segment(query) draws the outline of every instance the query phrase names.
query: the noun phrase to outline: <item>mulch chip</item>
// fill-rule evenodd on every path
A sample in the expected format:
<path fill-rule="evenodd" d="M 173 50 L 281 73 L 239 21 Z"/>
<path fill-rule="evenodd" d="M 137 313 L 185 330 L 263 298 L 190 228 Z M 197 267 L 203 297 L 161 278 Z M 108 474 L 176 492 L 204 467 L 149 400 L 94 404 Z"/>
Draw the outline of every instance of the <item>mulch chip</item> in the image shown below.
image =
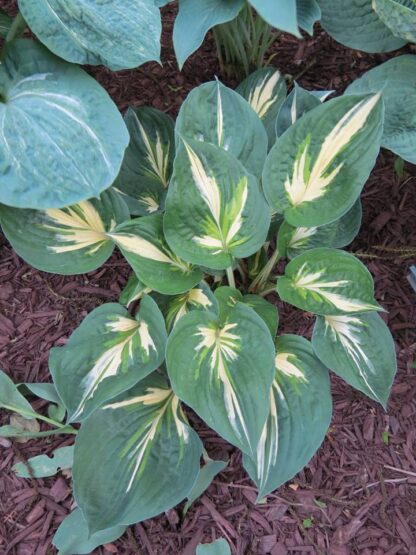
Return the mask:
<path fill-rule="evenodd" d="M 233 555 L 292 555 L 296 554 L 337 555 L 416 555 L 416 457 L 415 453 L 416 379 L 414 366 L 416 347 L 416 295 L 405 278 L 416 257 L 416 168 L 405 163 L 405 175 L 400 180 L 393 171 L 394 155 L 383 150 L 362 195 L 364 216 L 361 232 L 349 249 L 367 264 L 375 279 L 376 297 L 388 311 L 383 315 L 395 337 L 399 367 L 387 412 L 335 377 L 331 377 L 334 406 L 333 420 L 324 444 L 306 468 L 289 483 L 267 497 L 267 502 L 255 505 L 256 491 L 242 468 L 241 455 L 191 413 L 190 417 L 212 457 L 229 458 L 229 465 L 182 519 L 180 507 L 158 517 L 131 527 L 121 539 L 96 550 L 96 554 L 194 555 L 197 544 L 223 537 L 229 541 Z M 50 348 L 64 343 L 88 312 L 102 303 L 116 300 L 131 271 L 117 252 L 102 268 L 83 276 L 60 276 L 37 271 L 23 262 L 4 241 L 0 253 L 0 366 L 17 382 L 49 381 L 47 362 Z M 22 444 L 0 440 L 0 554 L 5 555 L 44 555 L 56 553 L 50 542 L 56 529 L 74 505 L 70 490 L 70 473 L 61 473 L 58 477 L 36 480 L 16 478 L 11 467 L 15 463 L 71 443 L 73 439 L 59 436 Z M 150 63 L 136 70 L 113 73 L 104 68 L 89 68 L 90 73 L 106 88 L 123 112 L 129 106 L 151 105 L 175 116 L 186 94 L 196 86 L 220 74 L 212 40 L 208 38 L 179 74 L 172 51 L 170 35 L 175 8 L 164 8 L 163 67 Z M 394 54 L 368 55 L 339 46 L 317 27 L 315 37 L 300 42 L 288 35 L 282 35 L 272 62 L 285 74 L 291 75 L 305 88 L 343 91 L 350 82 L 367 70 L 396 55 L 412 50 L 409 46 Z M 290 307 L 271 295 L 281 311 L 281 332 L 294 332 L 310 337 L 314 318 Z M 13 14 L 15 1 L 3 0 L 0 5 Z M 10 415 L 1 412 L 0 423 L 7 423 Z M 226 84 L 235 85 L 232 80 L 225 79 Z"/>

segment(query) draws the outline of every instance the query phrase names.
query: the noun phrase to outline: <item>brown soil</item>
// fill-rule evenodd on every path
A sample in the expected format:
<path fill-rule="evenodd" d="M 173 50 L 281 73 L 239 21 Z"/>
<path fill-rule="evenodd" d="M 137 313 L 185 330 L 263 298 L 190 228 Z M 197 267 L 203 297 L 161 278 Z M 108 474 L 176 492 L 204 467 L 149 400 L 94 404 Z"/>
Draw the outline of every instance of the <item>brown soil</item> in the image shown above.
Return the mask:
<path fill-rule="evenodd" d="M 405 279 L 409 267 L 416 257 L 416 168 L 406 163 L 404 177 L 400 180 L 393 171 L 394 155 L 384 150 L 363 192 L 364 217 L 362 231 L 349 249 L 366 262 L 375 279 L 377 298 L 388 311 L 384 316 L 395 336 L 399 368 L 387 412 L 336 378 L 332 378 L 334 405 L 333 422 L 324 444 L 308 466 L 287 485 L 268 496 L 267 504 L 255 505 L 255 490 L 242 469 L 240 455 L 213 432 L 193 418 L 207 448 L 213 456 L 230 458 L 229 464 L 182 521 L 180 508 L 132 527 L 120 540 L 96 551 L 103 554 L 194 555 L 197 543 L 223 537 L 229 540 L 234 555 L 289 554 L 373 555 L 416 554 L 416 462 L 414 453 L 416 412 L 414 363 L 416 347 L 416 296 Z M 65 277 L 39 272 L 26 264 L 4 243 L 0 253 L 0 365 L 16 382 L 48 381 L 47 357 L 51 347 L 63 343 L 88 312 L 101 303 L 116 299 L 128 276 L 130 270 L 116 253 L 103 268 L 83 276 Z M 73 504 L 68 481 L 63 475 L 42 481 L 17 479 L 10 468 L 14 463 L 70 443 L 72 439 L 56 438 L 19 444 L 0 439 L 0 554 L 41 555 L 55 552 L 50 538 Z M 114 73 L 102 68 L 90 70 L 123 111 L 130 105 L 150 105 L 175 115 L 186 94 L 197 85 L 220 75 L 212 42 L 209 38 L 179 74 L 172 51 L 170 37 L 173 11 L 165 9 L 164 66 L 149 64 L 137 70 Z M 386 55 L 370 56 L 343 48 L 317 28 L 315 38 L 300 42 L 285 34 L 276 49 L 273 64 L 308 88 L 342 90 L 361 73 L 387 59 Z M 277 301 L 281 310 L 281 332 L 295 332 L 309 336 L 313 322 L 312 317 Z M 3 0 L 0 5 L 12 13 L 15 2 Z M 7 422 L 8 415 L 2 412 L 1 423 Z M 38 401 L 34 406 L 41 410 L 45 403 Z"/>

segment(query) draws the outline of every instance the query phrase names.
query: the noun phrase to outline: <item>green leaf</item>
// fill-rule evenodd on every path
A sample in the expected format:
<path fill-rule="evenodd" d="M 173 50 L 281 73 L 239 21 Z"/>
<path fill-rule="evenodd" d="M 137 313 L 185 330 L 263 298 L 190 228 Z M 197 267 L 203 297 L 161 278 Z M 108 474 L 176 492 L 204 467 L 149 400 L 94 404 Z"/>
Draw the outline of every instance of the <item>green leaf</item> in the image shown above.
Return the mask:
<path fill-rule="evenodd" d="M 322 13 L 321 24 L 325 31 L 342 44 L 349 47 L 371 53 L 382 52 L 388 52 L 402 47 L 405 43 L 402 39 L 395 37 L 390 30 L 381 20 L 372 8 L 372 0 L 318 0 Z"/>
<path fill-rule="evenodd" d="M 121 169 L 114 186 L 122 195 L 129 207 L 131 213 L 137 215 L 146 215 L 162 211 L 167 188 L 171 177 L 173 160 L 175 152 L 174 123 L 171 117 L 153 108 L 148 107 L 128 108 L 124 119 L 130 134 L 130 142 L 125 154 Z"/>
<path fill-rule="evenodd" d="M 58 555 L 74 555 L 91 554 L 97 547 L 111 542 L 117 539 L 125 533 L 126 526 L 120 525 L 98 532 L 90 534 L 87 524 L 80 509 L 76 508 L 63 520 L 55 534 L 52 543 L 58 550 Z"/>
<path fill-rule="evenodd" d="M 217 300 L 207 284 L 203 282 L 183 294 L 174 296 L 167 296 L 156 294 L 152 295 L 164 315 L 168 332 L 170 332 L 173 328 L 184 315 L 194 310 L 209 310 L 216 313 L 218 312 L 218 304 Z"/>
<path fill-rule="evenodd" d="M 259 489 L 258 498 L 262 498 L 290 479 L 306 465 L 322 443 L 331 420 L 332 412 L 332 403 L 328 371 L 314 354 L 310 342 L 303 338 L 293 335 L 283 335 L 276 341 L 275 378 L 270 393 L 270 411 L 254 459 L 244 456 L 244 466 Z"/>
<path fill-rule="evenodd" d="M 243 302 L 243 296 L 241 292 L 235 288 L 230 286 L 222 286 L 217 288 L 214 292 L 215 297 L 218 302 L 219 312 L 219 317 L 220 323 L 224 323 L 228 317 L 230 313 L 234 308 L 238 302 Z"/>
<path fill-rule="evenodd" d="M 247 453 L 254 453 L 267 415 L 267 399 L 274 372 L 274 353 L 273 342 L 267 327 L 261 318 L 251 309 L 238 302 L 234 309 L 230 311 L 224 324 L 220 324 L 217 316 L 211 312 L 195 311 L 183 317 L 177 324 L 169 337 L 166 362 L 173 389 L 180 399 L 188 405 L 211 427 L 231 443 Z"/>
<path fill-rule="evenodd" d="M 18 477 L 25 478 L 29 478 L 33 477 L 37 478 L 41 478 L 53 476 L 60 470 L 65 469 L 71 469 L 73 462 L 73 456 L 74 446 L 65 446 L 67 447 L 58 448 L 54 450 L 51 458 L 47 455 L 40 455 L 28 459 L 27 464 L 20 462 L 14 465 L 12 469 Z M 27 470 L 29 465 L 31 472 Z"/>
<path fill-rule="evenodd" d="M 91 533 L 119 524 L 132 524 L 152 517 L 173 507 L 186 497 L 192 488 L 199 473 L 199 462 L 202 451 L 202 445 L 197 435 L 189 426 L 177 398 L 168 387 L 160 375 L 153 374 L 128 392 L 96 411 L 84 422 L 76 439 L 73 472 L 75 499 L 85 518 Z"/>
<path fill-rule="evenodd" d="M 59 396 L 53 383 L 39 383 L 23 383 L 18 385 L 19 390 L 26 396 L 32 394 L 40 398 L 56 404 L 58 405 L 62 403 L 62 401 Z"/>
<path fill-rule="evenodd" d="M 13 21 L 13 19 L 7 15 L 7 14 L 4 10 L 0 8 L 0 38 L 1 38 L 5 39 L 9 31 Z"/>
<path fill-rule="evenodd" d="M 297 8 L 297 13 L 298 25 L 310 35 L 312 36 L 313 32 L 314 24 L 321 19 L 321 11 L 317 1 L 315 0 L 296 0 Z"/>
<path fill-rule="evenodd" d="M 119 0 L 113 0 L 82 2 L 78 0 L 45 0 L 19 0 L 19 9 L 33 32 L 46 47 L 60 57 L 72 63 L 95 65 L 105 65 L 114 71 L 133 68 L 152 60 L 159 61 L 160 51 L 161 19 L 159 11 L 155 5 L 154 0 L 129 0 L 129 2 L 120 4 Z"/>
<path fill-rule="evenodd" d="M 373 8 L 383 22 L 392 32 L 397 37 L 399 37 L 409 42 L 416 43 L 416 4 L 414 0 L 373 0 Z"/>
<path fill-rule="evenodd" d="M 64 207 L 98 195 L 112 184 L 119 171 L 125 149 L 129 140 L 127 130 L 119 112 L 107 93 L 96 81 L 82 70 L 57 58 L 38 43 L 22 39 L 7 43 L 0 68 L 0 115 L 2 123 L 0 134 L 0 202 L 21 208 L 46 209 Z"/>
<path fill-rule="evenodd" d="M 196 551 L 196 555 L 231 555 L 231 551 L 229 545 L 225 539 L 219 539 L 209 544 L 198 544 Z"/>
<path fill-rule="evenodd" d="M 190 507 L 205 491 L 209 487 L 213 480 L 228 464 L 228 462 L 209 459 L 202 468 L 201 468 L 196 481 L 191 491 L 187 496 L 187 501 L 184 507 L 183 512 L 184 516 L 186 514 Z"/>
<path fill-rule="evenodd" d="M 0 204 L 0 222 L 4 233 L 17 253 L 27 262 L 39 270 L 66 275 L 81 274 L 91 271 L 101 266 L 112 254 L 115 245 L 106 234 L 118 224 L 129 218 L 128 211 L 124 203 L 112 189 L 102 193 L 99 199 L 93 199 L 60 209 L 37 210 L 13 208 Z"/>
<path fill-rule="evenodd" d="M 233 264 L 233 259 L 246 257 L 257 251 L 266 239 L 270 221 L 270 213 L 256 178 L 248 173 L 240 162 L 223 149 L 210 144 L 193 141 L 180 146 L 174 163 L 174 173 L 167 197 L 164 224 L 166 239 L 172 249 L 184 260 L 215 269 L 225 269 Z"/>
<path fill-rule="evenodd" d="M 65 434 L 74 434 L 74 429 L 69 426 L 61 428 L 53 429 L 47 431 L 37 432 L 28 431 L 21 426 L 11 425 L 7 425 L 0 427 L 0 437 L 9 438 L 20 438 L 31 439 L 47 437 L 52 435 Z"/>
<path fill-rule="evenodd" d="M 392 59 L 367 72 L 348 87 L 346 93 L 351 94 L 375 92 L 381 92 L 385 107 L 385 119 L 381 145 L 392 151 L 411 163 L 416 164 L 416 55 L 404 55 Z"/>
<path fill-rule="evenodd" d="M 32 419 L 36 418 L 37 414 L 33 409 L 29 402 L 25 398 L 18 390 L 17 386 L 13 382 L 4 372 L 0 370 L 0 408 L 18 413 L 28 419 Z"/>
<path fill-rule="evenodd" d="M 379 95 L 346 96 L 331 100 L 313 109 L 296 122 L 277 140 L 266 161 L 263 176 L 264 192 L 269 203 L 278 213 L 283 213 L 287 222 L 295 227 L 310 227 L 328 224 L 343 216 L 355 203 L 374 165 L 379 151 L 382 132 L 383 114 L 383 104 Z"/>
<path fill-rule="evenodd" d="M 266 324 L 273 339 L 276 336 L 279 320 L 278 308 L 258 295 L 251 294 L 249 295 L 245 295 L 242 300 L 243 303 L 253 309 L 262 319 Z"/>
<path fill-rule="evenodd" d="M 268 140 L 266 131 L 259 117 L 245 99 L 235 91 L 225 86 L 218 81 L 213 81 L 199 86 L 191 91 L 182 105 L 176 123 L 176 132 L 178 136 L 178 142 L 196 140 L 222 147 L 230 154 L 239 159 L 249 172 L 257 176 L 261 175 L 262 170 L 266 156 Z"/>
<path fill-rule="evenodd" d="M 51 349 L 49 360 L 49 367 L 59 394 L 67 408 L 69 422 L 84 420 L 89 414 L 106 401 L 130 388 L 156 369 L 163 362 L 167 337 L 164 319 L 155 302 L 151 297 L 145 296 L 141 301 L 139 309 L 134 318 L 130 316 L 126 309 L 117 303 L 104 304 L 93 310 L 73 333 L 65 346 Z"/>
<path fill-rule="evenodd" d="M 315 95 L 299 86 L 295 81 L 294 86 L 291 92 L 287 97 L 281 108 L 275 123 L 275 136 L 280 136 L 290 127 L 306 113 L 321 104 L 321 100 Z"/>
<path fill-rule="evenodd" d="M 237 87 L 236 91 L 243 96 L 261 119 L 267 131 L 269 140 L 269 147 L 275 142 L 275 126 L 277 116 L 286 98 L 286 86 L 285 79 L 277 69 L 270 67 L 259 69 L 250 75 Z"/>
<path fill-rule="evenodd" d="M 374 286 L 372 276 L 365 266 L 354 256 L 346 252 L 328 248 L 316 248 L 307 251 L 293 259 L 286 267 L 285 276 L 279 277 L 277 283 L 277 291 L 283 300 L 303 310 L 322 315 L 336 315 L 361 313 L 378 310 L 382 310 L 374 298 Z"/>
<path fill-rule="evenodd" d="M 201 45 L 207 32 L 214 26 L 233 20 L 237 16 L 244 4 L 244 0 L 228 0 L 225 2 L 222 0 L 179 0 L 179 11 L 175 21 L 173 35 L 173 40 L 175 52 L 179 67 L 181 70 L 188 57 L 198 49 Z"/>
<path fill-rule="evenodd" d="M 278 242 L 278 249 L 281 256 L 286 256 L 290 259 L 308 250 L 318 247 L 323 247 L 338 248 L 343 247 L 351 243 L 358 233 L 361 225 L 362 215 L 361 201 L 358 199 L 351 209 L 343 216 L 339 219 L 329 224 L 318 227 L 292 227 L 285 221 L 279 229 Z"/>
<path fill-rule="evenodd" d="M 201 270 L 182 260 L 171 250 L 166 242 L 163 232 L 163 216 L 158 214 L 142 217 L 118 226 L 110 235 L 121 251 L 133 269 L 140 281 L 153 290 L 168 295 L 183 293 L 198 284 L 202 279 L 203 275 Z"/>
<path fill-rule="evenodd" d="M 367 314 L 318 317 L 314 329 L 312 343 L 317 356 L 322 360 L 324 364 L 351 385 L 379 403 L 385 408 L 397 368 L 394 341 L 388 328 L 380 316 L 374 312 Z"/>
<path fill-rule="evenodd" d="M 146 294 L 150 293 L 151 289 L 144 284 L 138 280 L 137 276 L 133 273 L 130 277 L 125 287 L 120 294 L 119 299 L 119 303 L 123 305 L 127 306 L 133 302 L 142 298 Z"/>
<path fill-rule="evenodd" d="M 275 0 L 249 0 L 250 4 L 255 8 L 258 13 L 266 22 L 280 30 L 290 33 L 300 38 L 301 36 L 298 28 L 297 11 L 296 0 L 280 0 L 279 9 L 275 9 L 277 8 Z"/>

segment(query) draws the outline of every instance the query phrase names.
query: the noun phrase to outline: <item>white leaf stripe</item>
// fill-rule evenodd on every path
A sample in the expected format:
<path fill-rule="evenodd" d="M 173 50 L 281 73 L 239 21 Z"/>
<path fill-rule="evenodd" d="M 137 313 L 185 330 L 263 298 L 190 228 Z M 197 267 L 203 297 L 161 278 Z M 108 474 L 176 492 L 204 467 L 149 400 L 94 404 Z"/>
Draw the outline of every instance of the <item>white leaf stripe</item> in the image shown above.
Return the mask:
<path fill-rule="evenodd" d="M 310 202 L 319 198 L 326 194 L 328 187 L 342 169 L 344 162 L 340 161 L 336 167 L 329 171 L 331 165 L 353 138 L 365 125 L 374 108 L 380 100 L 380 92 L 362 100 L 354 106 L 343 116 L 326 137 L 309 173 L 310 156 L 309 151 L 311 136 L 309 135 L 302 145 L 295 161 L 292 177 L 288 176 L 285 182 L 285 190 L 292 205 L 296 206 L 305 202 Z"/>
<path fill-rule="evenodd" d="M 300 366 L 301 366 L 295 354 L 286 352 L 280 352 L 276 354 L 275 361 L 275 366 L 277 371 L 282 373 L 289 377 L 292 377 L 302 381 L 306 381 L 304 373 Z"/>
<path fill-rule="evenodd" d="M 293 232 L 289 239 L 288 243 L 288 247 L 294 249 L 299 248 L 304 245 L 308 243 L 308 240 L 316 234 L 318 229 L 317 227 L 311 227 L 307 228 L 303 227 L 297 227 Z"/>
<path fill-rule="evenodd" d="M 270 390 L 269 403 L 269 415 L 264 427 L 258 444 L 256 461 L 257 475 L 259 482 L 259 490 L 266 484 L 271 468 L 276 464 L 278 455 L 279 437 L 278 413 L 274 389 L 280 389 L 275 379 Z"/>
<path fill-rule="evenodd" d="M 220 85 L 221 84 L 217 83 L 217 129 L 218 145 L 222 147 L 223 147 L 224 131 L 223 111 L 222 104 L 222 99 L 221 94 Z"/>
<path fill-rule="evenodd" d="M 262 120 L 263 119 L 275 101 L 274 90 L 282 75 L 277 71 L 272 74 L 264 77 L 249 94 L 248 101 L 251 106 Z"/>
<path fill-rule="evenodd" d="M 148 161 L 155 175 L 161 182 L 165 188 L 168 186 L 168 175 L 169 153 L 169 144 L 163 145 L 159 134 L 156 130 L 156 144 L 152 148 L 152 144 L 142 124 L 136 115 L 136 119 L 145 148 Z"/>

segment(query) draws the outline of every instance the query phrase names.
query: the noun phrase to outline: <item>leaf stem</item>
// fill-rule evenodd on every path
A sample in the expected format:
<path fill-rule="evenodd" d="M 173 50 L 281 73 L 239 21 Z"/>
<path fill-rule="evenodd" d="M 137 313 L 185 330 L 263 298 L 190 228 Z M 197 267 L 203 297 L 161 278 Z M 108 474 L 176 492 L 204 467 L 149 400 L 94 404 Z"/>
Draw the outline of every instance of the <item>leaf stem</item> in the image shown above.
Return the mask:
<path fill-rule="evenodd" d="M 232 266 L 228 267 L 226 271 L 227 275 L 228 282 L 231 287 L 235 288 L 236 286 L 233 270 Z"/>
<path fill-rule="evenodd" d="M 18 12 L 14 19 L 5 39 L 5 44 L 10 42 L 21 35 L 24 31 L 27 25 L 26 22 L 20 12 Z"/>

